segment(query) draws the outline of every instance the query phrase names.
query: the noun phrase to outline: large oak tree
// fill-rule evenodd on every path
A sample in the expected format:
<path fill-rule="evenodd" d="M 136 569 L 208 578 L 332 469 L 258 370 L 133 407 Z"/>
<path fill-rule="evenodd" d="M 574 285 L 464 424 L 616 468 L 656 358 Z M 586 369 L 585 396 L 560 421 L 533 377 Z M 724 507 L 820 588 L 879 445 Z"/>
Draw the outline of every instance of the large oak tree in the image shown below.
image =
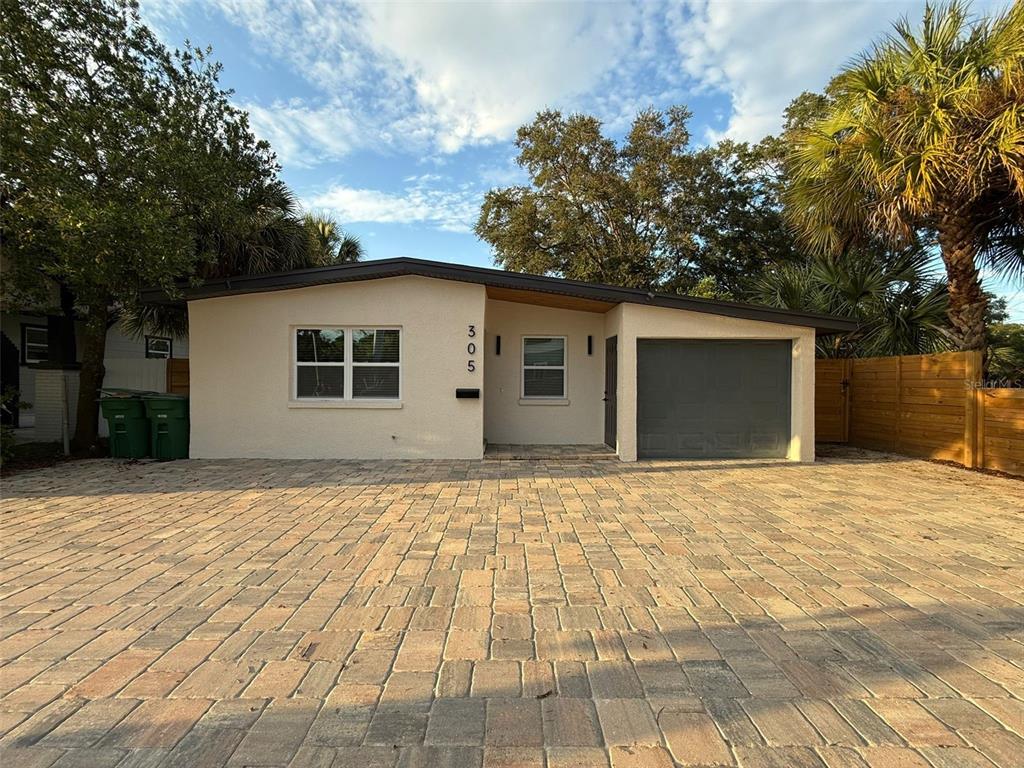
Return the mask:
<path fill-rule="evenodd" d="M 92 446 L 97 436 L 97 399 L 104 375 L 105 336 L 115 308 L 131 305 L 140 286 L 172 285 L 173 279 L 196 274 L 198 265 L 215 261 L 221 238 L 209 234 L 243 232 L 248 227 L 245 200 L 274 183 L 277 167 L 268 145 L 252 136 L 245 113 L 233 107 L 218 81 L 219 67 L 200 49 L 169 52 L 140 21 L 134 0 L 1 0 L 5 33 L 0 36 L 3 170 L 0 174 L 5 279 L 30 294 L 52 280 L 70 291 L 86 319 L 81 353 L 80 392 L 74 441 L 79 450 Z"/>
<path fill-rule="evenodd" d="M 497 263 L 509 270 L 643 288 L 683 292 L 703 291 L 709 281 L 727 293 L 738 293 L 747 275 L 757 273 L 767 264 L 793 257 L 792 240 L 782 223 L 770 158 L 760 148 L 726 142 L 715 147 L 692 149 L 687 124 L 690 114 L 683 106 L 663 112 L 648 110 L 640 113 L 621 142 L 605 134 L 599 120 L 593 116 L 546 111 L 517 132 L 518 162 L 529 175 L 530 184 L 492 190 L 486 195 L 475 232 L 493 247 Z"/>

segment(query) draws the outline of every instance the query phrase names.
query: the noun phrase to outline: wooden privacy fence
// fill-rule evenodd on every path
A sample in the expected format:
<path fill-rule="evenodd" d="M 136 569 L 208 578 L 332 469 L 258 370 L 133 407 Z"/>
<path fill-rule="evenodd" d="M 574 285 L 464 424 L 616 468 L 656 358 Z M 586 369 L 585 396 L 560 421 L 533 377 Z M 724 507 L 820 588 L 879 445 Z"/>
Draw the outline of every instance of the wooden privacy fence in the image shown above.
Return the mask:
<path fill-rule="evenodd" d="M 982 467 L 1024 476 L 1024 389 L 983 388 L 981 352 L 958 352 L 941 354 L 877 358 L 823 359 L 816 360 L 816 434 L 819 441 L 847 443 L 859 447 L 958 462 L 968 467 Z"/>

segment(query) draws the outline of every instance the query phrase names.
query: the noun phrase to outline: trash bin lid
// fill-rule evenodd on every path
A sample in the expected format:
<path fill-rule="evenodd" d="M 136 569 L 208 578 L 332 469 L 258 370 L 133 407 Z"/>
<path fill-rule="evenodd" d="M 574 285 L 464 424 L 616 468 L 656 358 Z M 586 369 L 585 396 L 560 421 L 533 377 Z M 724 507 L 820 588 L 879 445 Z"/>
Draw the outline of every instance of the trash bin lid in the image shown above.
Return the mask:
<path fill-rule="evenodd" d="M 149 395 L 158 394 L 150 390 L 139 390 L 124 388 L 101 388 L 100 391 L 101 398 L 115 398 L 119 399 L 134 398 L 140 398 Z"/>
<path fill-rule="evenodd" d="M 160 393 L 150 392 L 141 395 L 142 399 L 147 400 L 188 400 L 188 396 L 171 393 Z"/>

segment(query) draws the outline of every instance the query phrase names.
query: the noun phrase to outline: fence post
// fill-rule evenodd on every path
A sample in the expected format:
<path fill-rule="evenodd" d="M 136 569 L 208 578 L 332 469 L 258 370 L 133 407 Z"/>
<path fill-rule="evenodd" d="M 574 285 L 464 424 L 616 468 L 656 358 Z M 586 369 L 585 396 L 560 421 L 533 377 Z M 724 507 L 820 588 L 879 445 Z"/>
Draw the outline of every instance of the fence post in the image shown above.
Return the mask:
<path fill-rule="evenodd" d="M 850 439 L 850 427 L 851 413 L 853 362 L 851 358 L 844 358 L 842 364 L 842 393 L 843 391 L 841 422 L 841 439 L 844 444 L 848 444 Z"/>
<path fill-rule="evenodd" d="M 971 350 L 964 353 L 966 365 L 965 378 L 965 408 L 963 465 L 969 468 L 975 468 L 979 466 L 978 456 L 979 434 L 979 419 L 984 417 L 978 405 L 979 392 L 981 392 L 982 354 L 981 350 Z"/>
<path fill-rule="evenodd" d="M 902 368 L 903 355 L 895 357 L 896 371 L 896 401 L 895 403 L 896 415 L 895 433 L 893 447 L 893 451 L 897 453 L 901 453 L 902 437 L 903 405 Z"/>
<path fill-rule="evenodd" d="M 985 468 L 985 389 L 981 386 L 975 387 L 976 413 L 976 443 L 974 456 L 975 460 L 975 467 L 980 468 Z"/>

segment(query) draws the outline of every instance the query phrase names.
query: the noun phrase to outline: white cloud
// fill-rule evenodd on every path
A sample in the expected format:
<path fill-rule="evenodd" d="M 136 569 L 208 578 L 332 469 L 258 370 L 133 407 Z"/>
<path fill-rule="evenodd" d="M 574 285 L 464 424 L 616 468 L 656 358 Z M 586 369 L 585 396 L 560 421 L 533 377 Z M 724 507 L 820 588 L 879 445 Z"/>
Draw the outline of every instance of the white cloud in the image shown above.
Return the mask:
<path fill-rule="evenodd" d="M 784 108 L 804 90 L 821 90 L 839 68 L 869 47 L 871 43 L 892 29 L 893 22 L 905 14 L 912 20 L 920 18 L 924 3 L 920 0 L 761 0 L 754 2 L 739 0 L 691 0 L 669 11 L 669 25 L 675 37 L 682 68 L 700 87 L 724 91 L 732 100 L 732 110 L 724 135 L 734 139 L 755 141 L 781 128 Z M 974 8 L 979 12 L 996 3 L 983 1 Z"/>
<path fill-rule="evenodd" d="M 470 3 L 375 4 L 367 6 L 365 31 L 376 50 L 400 63 L 420 108 L 442 151 L 455 151 L 467 143 L 481 143 L 510 138 L 518 127 L 546 105 L 563 103 L 591 90 L 607 70 L 628 53 L 636 32 L 629 6 L 575 3 Z"/>
<path fill-rule="evenodd" d="M 324 160 L 338 159 L 356 147 L 360 139 L 358 119 L 340 104 L 333 103 L 314 108 L 298 101 L 276 103 L 266 106 L 253 102 L 244 102 L 239 105 L 249 113 L 253 129 L 258 136 L 269 141 L 281 162 L 287 165 L 302 167 L 311 167 Z"/>
<path fill-rule="evenodd" d="M 783 109 L 800 91 L 822 88 L 836 70 L 888 30 L 900 14 L 919 19 L 925 0 L 695 0 L 604 3 L 450 2 L 353 3 L 342 0 L 192 0 L 192 10 L 213 17 L 216 12 L 247 32 L 257 58 L 269 67 L 284 67 L 301 79 L 302 98 L 277 102 L 248 94 L 247 103 L 258 131 L 273 142 L 283 161 L 307 165 L 340 157 L 356 148 L 393 149 L 436 162 L 464 147 L 511 140 L 516 129 L 546 107 L 594 112 L 614 130 L 623 130 L 639 109 L 687 102 L 696 94 L 722 93 L 732 102 L 723 135 L 754 141 L 781 127 Z M 188 0 L 143 0 L 145 16 L 161 24 L 183 18 Z M 998 0 L 978 0 L 976 12 L 998 7 Z"/>
<path fill-rule="evenodd" d="M 412 179 L 400 192 L 389 192 L 376 189 L 358 188 L 337 184 L 305 201 L 308 207 L 327 210 L 344 223 L 380 223 L 421 224 L 444 231 L 463 233 L 470 233 L 478 215 L 483 191 L 470 185 L 459 185 L 452 187 L 439 186 L 448 180 L 434 177 Z"/>
<path fill-rule="evenodd" d="M 619 128 L 640 108 L 664 101 L 667 89 L 680 81 L 677 65 L 662 56 L 664 31 L 657 5 L 645 3 L 581 3 L 464 2 L 356 4 L 337 0 L 193 0 L 193 10 L 211 15 L 216 11 L 249 34 L 257 60 L 269 67 L 285 67 L 305 82 L 305 97 L 278 102 L 249 95 L 245 103 L 261 136 L 271 140 L 283 161 L 307 165 L 325 159 L 334 159 L 357 147 L 395 147 L 425 156 L 456 152 L 467 145 L 484 145 L 513 138 L 516 129 L 546 107 L 595 111 Z M 172 16 L 158 0 L 144 0 L 144 16 L 157 22 Z M 182 19 L 187 0 L 174 0 L 174 18 Z"/>

